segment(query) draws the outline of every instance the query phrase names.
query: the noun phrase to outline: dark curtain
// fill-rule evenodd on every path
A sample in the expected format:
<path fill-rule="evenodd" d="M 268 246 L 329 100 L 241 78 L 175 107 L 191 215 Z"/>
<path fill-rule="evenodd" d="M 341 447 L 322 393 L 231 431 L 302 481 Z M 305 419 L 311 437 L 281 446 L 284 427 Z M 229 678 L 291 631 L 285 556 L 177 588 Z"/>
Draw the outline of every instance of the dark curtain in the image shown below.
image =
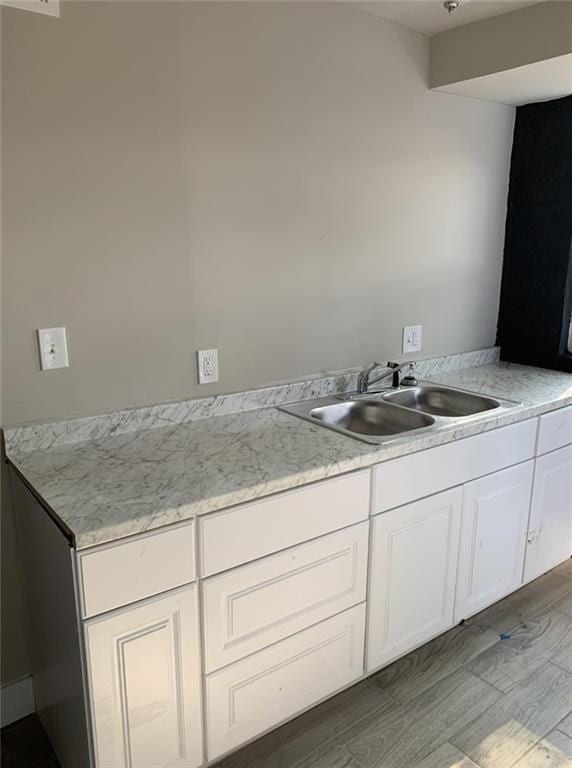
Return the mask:
<path fill-rule="evenodd" d="M 501 348 L 501 356 L 504 360 L 543 367 L 572 371 L 572 355 L 568 346 L 572 303 L 572 96 L 557 100 L 527 105 L 517 108 L 511 163 L 501 296 L 497 341 Z"/>

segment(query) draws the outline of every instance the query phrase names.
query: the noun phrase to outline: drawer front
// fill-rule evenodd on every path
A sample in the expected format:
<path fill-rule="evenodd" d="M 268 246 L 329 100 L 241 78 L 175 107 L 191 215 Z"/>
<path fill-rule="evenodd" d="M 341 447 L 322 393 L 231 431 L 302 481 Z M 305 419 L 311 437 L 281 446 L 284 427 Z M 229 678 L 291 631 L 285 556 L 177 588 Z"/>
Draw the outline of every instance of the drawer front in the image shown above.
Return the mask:
<path fill-rule="evenodd" d="M 258 501 L 212 514 L 200 520 L 199 538 L 201 557 L 201 575 L 205 576 L 220 572 L 302 542 L 367 519 L 369 510 L 370 471 L 364 470 L 359 472 L 324 481 Z"/>
<path fill-rule="evenodd" d="M 206 683 L 207 757 L 212 760 L 276 725 L 358 679 L 363 674 L 363 660 L 365 604 L 361 604 L 208 676 Z"/>
<path fill-rule="evenodd" d="M 537 420 L 532 419 L 406 456 L 378 465 L 374 470 L 374 495 L 373 514 L 385 511 L 463 483 L 530 459 L 534 454 L 536 438 Z"/>
<path fill-rule="evenodd" d="M 105 547 L 78 553 L 78 561 L 81 591 L 82 614 L 84 618 L 105 612 L 193 581 L 196 577 L 194 523 L 190 522 L 183 525 L 172 526 L 163 530 L 143 535 Z"/>
<path fill-rule="evenodd" d="M 557 449 L 572 444 L 572 405 L 544 415 L 539 418 L 539 425 L 537 451 L 537 456 Z"/>
<path fill-rule="evenodd" d="M 367 573 L 367 558 L 369 525 L 367 521 L 311 541 L 211 578 L 203 583 L 203 611 L 205 638 L 205 671 L 210 672 L 285 638 L 365 600 Z"/>

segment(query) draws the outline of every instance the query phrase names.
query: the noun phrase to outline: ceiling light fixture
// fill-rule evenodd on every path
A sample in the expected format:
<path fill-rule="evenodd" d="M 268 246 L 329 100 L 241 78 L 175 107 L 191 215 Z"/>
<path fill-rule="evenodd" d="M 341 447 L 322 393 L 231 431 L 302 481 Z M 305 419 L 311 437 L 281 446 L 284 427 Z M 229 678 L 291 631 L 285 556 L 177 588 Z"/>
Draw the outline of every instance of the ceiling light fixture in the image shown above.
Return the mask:
<path fill-rule="evenodd" d="M 451 13 L 458 8 L 460 4 L 459 0 L 445 0 L 444 4 L 443 2 L 443 7 L 447 10 L 449 14 Z"/>

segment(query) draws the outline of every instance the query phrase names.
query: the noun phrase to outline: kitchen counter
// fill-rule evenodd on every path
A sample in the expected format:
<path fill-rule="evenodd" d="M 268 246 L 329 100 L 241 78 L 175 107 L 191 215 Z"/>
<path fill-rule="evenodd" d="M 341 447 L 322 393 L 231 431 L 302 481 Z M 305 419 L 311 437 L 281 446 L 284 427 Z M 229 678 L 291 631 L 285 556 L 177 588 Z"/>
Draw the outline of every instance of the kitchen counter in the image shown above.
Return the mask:
<path fill-rule="evenodd" d="M 372 446 L 268 407 L 182 422 L 165 420 L 165 426 L 144 427 L 123 432 L 115 428 L 79 442 L 54 441 L 49 445 L 21 439 L 21 433 L 6 431 L 7 456 L 44 505 L 56 516 L 78 550 L 156 528 L 332 476 L 371 465 L 536 416 L 572 404 L 572 374 L 501 363 L 431 374 L 432 381 L 523 403 L 519 406 L 496 415 L 493 410 L 438 432 L 401 437 L 388 445 Z M 309 389 L 304 394 L 309 398 L 324 393 Z"/>

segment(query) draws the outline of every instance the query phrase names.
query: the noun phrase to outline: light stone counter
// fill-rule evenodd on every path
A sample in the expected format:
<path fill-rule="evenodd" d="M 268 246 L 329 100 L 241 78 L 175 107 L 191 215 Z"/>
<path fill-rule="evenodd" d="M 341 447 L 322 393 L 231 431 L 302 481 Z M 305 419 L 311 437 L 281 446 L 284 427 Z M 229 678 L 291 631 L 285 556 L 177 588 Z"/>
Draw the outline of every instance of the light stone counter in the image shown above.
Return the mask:
<path fill-rule="evenodd" d="M 431 361 L 420 368 L 424 377 L 430 374 L 433 381 L 521 402 L 521 406 L 496 414 L 492 410 L 465 424 L 459 423 L 437 433 L 406 435 L 387 445 L 372 446 L 276 410 L 274 403 L 320 396 L 347 386 L 348 378 L 343 376 L 259 391 L 258 400 L 266 406 L 255 408 L 251 394 L 211 399 L 211 411 L 204 405 L 176 404 L 38 427 L 5 431 L 8 458 L 46 506 L 57 516 L 79 550 L 349 471 L 354 470 L 519 421 L 572 404 L 572 374 L 498 363 L 459 369 L 457 357 L 440 366 Z M 197 418 L 196 414 L 216 413 L 229 407 L 228 398 L 240 398 L 236 412 Z M 492 358 L 485 351 L 466 358 L 474 364 Z M 239 410 L 240 403 L 251 410 Z"/>

